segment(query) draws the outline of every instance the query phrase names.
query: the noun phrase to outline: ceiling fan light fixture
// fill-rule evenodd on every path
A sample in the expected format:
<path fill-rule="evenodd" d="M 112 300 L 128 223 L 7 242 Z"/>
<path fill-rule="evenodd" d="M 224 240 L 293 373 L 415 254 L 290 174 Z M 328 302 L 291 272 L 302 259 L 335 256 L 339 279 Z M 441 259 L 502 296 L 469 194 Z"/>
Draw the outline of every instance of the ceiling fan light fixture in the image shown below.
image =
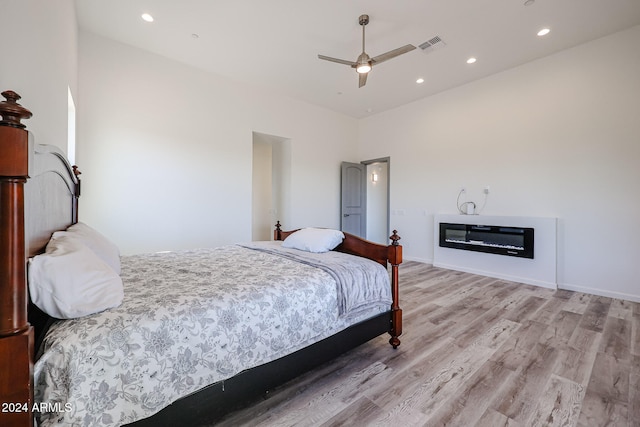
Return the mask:
<path fill-rule="evenodd" d="M 362 63 L 357 65 L 356 71 L 360 74 L 364 74 L 367 73 L 372 70 L 370 69 L 372 68 L 370 64 L 368 63 Z"/>
<path fill-rule="evenodd" d="M 365 74 L 371 71 L 372 67 L 371 63 L 371 59 L 368 54 L 365 53 L 363 48 L 363 51 L 359 56 L 356 62 L 356 71 L 360 74 Z"/>
<path fill-rule="evenodd" d="M 362 52 L 358 57 L 356 61 L 350 61 L 326 56 L 322 55 L 318 55 L 318 58 L 324 60 L 343 64 L 355 69 L 359 75 L 358 84 L 360 88 L 366 84 L 368 73 L 372 70 L 372 66 L 396 57 L 415 49 L 415 46 L 409 44 L 376 56 L 372 58 L 365 52 L 365 27 L 369 22 L 369 15 L 361 15 L 359 18 L 359 23 L 362 27 Z"/>

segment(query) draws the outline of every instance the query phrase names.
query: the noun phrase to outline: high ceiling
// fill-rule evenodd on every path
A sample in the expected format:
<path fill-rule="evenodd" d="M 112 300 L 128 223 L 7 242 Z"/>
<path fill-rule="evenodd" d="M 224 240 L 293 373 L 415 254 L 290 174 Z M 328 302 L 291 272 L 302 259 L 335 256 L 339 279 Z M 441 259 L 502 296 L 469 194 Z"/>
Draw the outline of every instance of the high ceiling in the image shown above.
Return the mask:
<path fill-rule="evenodd" d="M 488 0 L 107 0 L 75 0 L 80 28 L 238 81 L 275 91 L 358 118 L 365 117 L 536 59 L 585 42 L 640 24 L 640 0 L 533 0 Z M 362 50 L 362 30 L 357 18 L 363 14 L 370 15 L 370 22 L 366 27 L 366 51 L 372 57 L 409 43 L 418 46 L 438 35 L 444 43 L 429 52 L 418 49 L 378 65 L 370 72 L 366 86 L 358 88 L 357 72 L 347 66 L 318 59 L 318 54 L 354 61 Z M 154 17 L 154 22 L 148 23 L 140 18 L 145 11 Z M 545 27 L 551 30 L 547 36 L 537 36 L 537 32 Z M 473 65 L 465 63 L 470 56 L 478 59 Z M 417 78 L 423 78 L 425 83 L 416 83 Z"/>

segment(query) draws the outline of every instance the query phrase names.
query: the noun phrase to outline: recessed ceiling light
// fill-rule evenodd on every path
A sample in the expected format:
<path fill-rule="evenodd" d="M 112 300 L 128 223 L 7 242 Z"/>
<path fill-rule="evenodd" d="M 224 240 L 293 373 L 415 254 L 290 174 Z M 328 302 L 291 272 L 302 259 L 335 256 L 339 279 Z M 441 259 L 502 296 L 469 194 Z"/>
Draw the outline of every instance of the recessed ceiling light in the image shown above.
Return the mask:
<path fill-rule="evenodd" d="M 466 62 L 468 63 L 466 64 L 472 64 L 476 62 L 478 60 L 474 57 L 469 57 L 471 58 L 468 58 Z"/>
<path fill-rule="evenodd" d="M 424 79 L 422 78 L 418 78 L 416 81 L 416 83 L 420 84 L 423 83 L 424 83 Z"/>
<path fill-rule="evenodd" d="M 549 34 L 550 30 L 549 28 L 543 28 L 536 34 L 539 36 L 543 36 Z"/>
<path fill-rule="evenodd" d="M 142 19 L 147 22 L 153 22 L 154 20 L 154 19 L 151 15 L 147 13 L 143 13 L 141 16 Z"/>

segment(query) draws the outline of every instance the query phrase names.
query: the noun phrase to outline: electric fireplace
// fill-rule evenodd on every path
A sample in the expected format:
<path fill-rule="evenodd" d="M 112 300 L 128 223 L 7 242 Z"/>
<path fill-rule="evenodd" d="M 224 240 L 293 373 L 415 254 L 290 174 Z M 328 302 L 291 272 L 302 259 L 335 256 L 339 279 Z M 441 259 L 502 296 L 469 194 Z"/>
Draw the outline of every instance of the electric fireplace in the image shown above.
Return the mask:
<path fill-rule="evenodd" d="M 526 258 L 534 259 L 534 228 L 503 226 L 448 223 L 439 223 L 439 246 L 450 248 Z"/>

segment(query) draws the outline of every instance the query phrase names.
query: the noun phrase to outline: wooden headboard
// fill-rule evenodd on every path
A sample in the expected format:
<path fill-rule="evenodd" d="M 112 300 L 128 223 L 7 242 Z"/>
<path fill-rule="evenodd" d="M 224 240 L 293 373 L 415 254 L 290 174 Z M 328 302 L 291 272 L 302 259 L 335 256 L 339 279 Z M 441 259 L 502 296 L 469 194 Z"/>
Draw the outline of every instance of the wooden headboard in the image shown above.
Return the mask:
<path fill-rule="evenodd" d="M 43 251 L 52 233 L 66 228 L 78 220 L 78 200 L 80 189 L 77 170 L 69 165 L 63 153 L 54 146 L 35 145 L 21 120 L 31 118 L 31 113 L 17 102 L 21 97 L 13 91 L 6 91 L 1 94 L 7 100 L 0 102 L 0 155 L 0 402 L 23 406 L 7 411 L 0 411 L 0 426 L 32 426 L 31 406 L 33 401 L 34 328 L 30 322 L 46 322 L 34 311 L 29 313 L 27 282 L 27 266 L 28 258 Z"/>
<path fill-rule="evenodd" d="M 79 172 L 76 166 L 71 166 L 62 152 L 55 146 L 34 144 L 29 133 L 30 138 L 29 178 L 25 186 L 25 229 L 28 255 L 33 256 L 43 251 L 53 232 L 66 229 L 70 225 L 78 222 L 78 198 L 80 194 L 80 187 Z"/>

